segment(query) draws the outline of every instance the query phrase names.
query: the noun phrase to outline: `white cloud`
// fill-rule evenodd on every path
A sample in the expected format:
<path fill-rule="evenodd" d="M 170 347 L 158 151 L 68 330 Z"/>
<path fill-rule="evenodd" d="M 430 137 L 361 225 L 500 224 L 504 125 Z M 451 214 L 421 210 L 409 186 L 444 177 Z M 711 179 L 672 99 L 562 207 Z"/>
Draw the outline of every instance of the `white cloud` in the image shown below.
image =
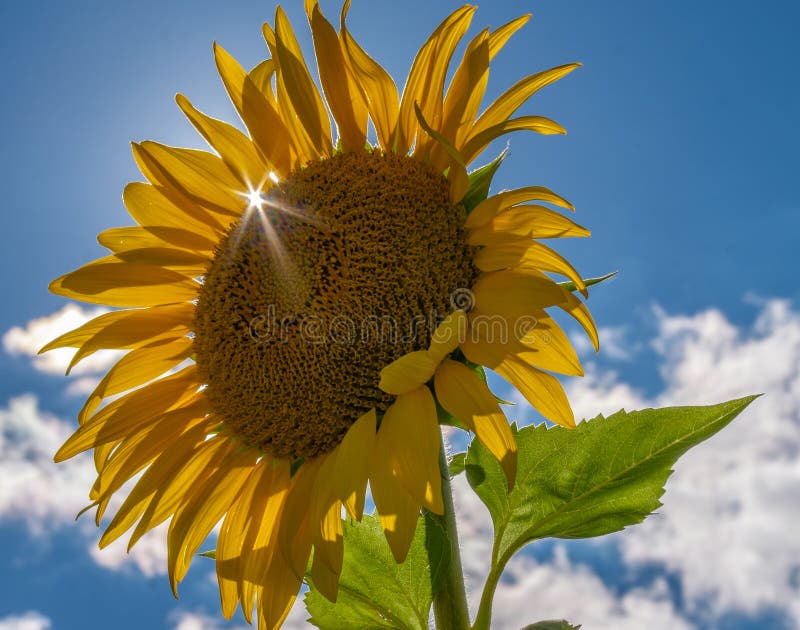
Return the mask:
<path fill-rule="evenodd" d="M 177 611 L 169 616 L 169 620 L 172 630 L 252 630 L 252 627 L 248 625 L 234 625 L 225 621 L 221 614 L 211 615 L 202 612 L 192 611 Z"/>
<path fill-rule="evenodd" d="M 135 567 L 143 576 L 150 577 L 167 574 L 167 537 L 168 523 L 164 523 L 142 537 L 131 550 L 127 552 L 128 536 L 124 535 L 104 549 L 98 547 L 95 540 L 88 548 L 89 554 L 97 564 L 107 569 L 115 571 L 123 571 Z"/>
<path fill-rule="evenodd" d="M 666 583 L 660 579 L 649 588 L 632 590 L 619 597 L 605 586 L 599 577 L 586 567 L 570 563 L 565 546 L 557 546 L 553 563 L 538 563 L 529 557 L 521 556 L 510 562 L 503 578 L 511 581 L 500 586 L 494 601 L 493 628 L 515 630 L 525 623 L 548 619 L 563 619 L 591 630 L 687 630 L 692 626 L 677 613 L 669 595 Z"/>
<path fill-rule="evenodd" d="M 630 361 L 641 349 L 641 345 L 631 340 L 627 326 L 617 326 L 613 327 L 601 327 L 597 329 L 602 344 L 601 351 L 605 357 L 619 361 Z M 588 338 L 583 333 L 571 335 L 571 340 L 577 352 L 581 355 L 594 356 L 595 352 Z"/>
<path fill-rule="evenodd" d="M 32 358 L 32 364 L 37 370 L 52 374 L 64 374 L 75 351 L 68 348 L 56 349 L 41 355 L 37 354 L 43 346 L 57 337 L 109 311 L 103 308 L 86 308 L 70 303 L 51 315 L 31 320 L 23 327 L 16 326 L 7 331 L 3 336 L 2 341 L 5 351 L 14 356 L 27 356 Z M 96 374 L 105 371 L 123 354 L 119 351 L 101 350 L 86 358 L 74 368 L 72 373 L 76 375 Z"/>
<path fill-rule="evenodd" d="M 87 396 L 93 392 L 101 381 L 101 377 L 87 376 L 72 379 L 66 389 L 66 393 L 69 395 L 78 397 Z"/>
<path fill-rule="evenodd" d="M 0 490 L 0 519 L 11 519 L 24 522 L 32 533 L 41 534 L 59 525 L 73 521 L 78 511 L 88 504 L 88 491 L 95 479 L 94 468 L 88 455 L 81 455 L 57 466 L 53 462 L 53 455 L 72 431 L 68 424 L 39 409 L 36 397 L 31 394 L 25 394 L 11 399 L 5 408 L 0 408 L 0 476 L 3 480 Z"/>
<path fill-rule="evenodd" d="M 253 626 L 232 623 L 225 620 L 219 612 L 211 614 L 195 611 L 177 611 L 169 616 L 172 630 L 252 630 Z M 308 616 L 300 596 L 292 609 L 283 625 L 281 630 L 304 630 L 314 627 L 307 623 Z"/>
<path fill-rule="evenodd" d="M 785 300 L 766 301 L 751 330 L 740 330 L 713 308 L 691 317 L 674 317 L 658 311 L 659 334 L 653 345 L 665 360 L 660 368 L 667 387 L 653 404 L 708 404 L 762 391 L 765 395 L 721 433 L 683 456 L 668 486 L 660 514 L 619 538 L 627 562 L 658 562 L 681 573 L 684 591 L 693 605 L 708 599 L 716 613 L 734 609 L 753 614 L 768 606 L 785 610 L 800 626 L 800 595 L 793 577 L 800 568 L 800 542 L 794 526 L 800 519 L 800 342 L 800 315 Z"/>
<path fill-rule="evenodd" d="M 0 618 L 0 630 L 48 630 L 52 627 L 52 623 L 50 619 L 37 611 L 29 611 L 21 614 L 15 614 Z"/>
<path fill-rule="evenodd" d="M 88 493 L 97 476 L 89 454 L 82 454 L 59 464 L 53 463 L 53 455 L 73 431 L 69 424 L 39 409 L 37 398 L 31 394 L 25 394 L 11 399 L 5 408 L 0 408 L 0 477 L 4 482 L 0 486 L 0 520 L 23 522 L 33 536 L 42 536 L 62 526 L 75 527 L 74 518 L 89 502 Z M 82 517 L 77 528 L 81 535 L 91 540 L 90 555 L 99 565 L 116 571 L 132 565 L 146 576 L 166 573 L 166 556 L 165 527 L 160 527 L 141 539 L 129 555 L 125 553 L 127 541 L 122 539 L 101 552 L 96 545 L 99 535 L 91 512 Z M 126 493 L 124 489 L 114 497 L 109 508 L 110 515 L 119 506 Z"/>

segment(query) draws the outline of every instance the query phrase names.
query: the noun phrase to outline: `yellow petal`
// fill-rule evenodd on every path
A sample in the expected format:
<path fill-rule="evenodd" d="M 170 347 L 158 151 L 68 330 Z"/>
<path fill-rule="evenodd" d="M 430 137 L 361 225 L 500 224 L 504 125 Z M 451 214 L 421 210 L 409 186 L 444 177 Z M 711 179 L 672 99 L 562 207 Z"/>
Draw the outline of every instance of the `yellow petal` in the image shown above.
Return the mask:
<path fill-rule="evenodd" d="M 139 225 L 149 229 L 156 237 L 184 249 L 204 251 L 212 251 L 222 232 L 220 227 L 206 215 L 198 213 L 196 209 L 194 214 L 188 213 L 181 207 L 172 202 L 153 185 L 140 182 L 128 183 L 123 192 L 123 201 L 129 213 Z"/>
<path fill-rule="evenodd" d="M 206 434 L 204 425 L 198 425 L 181 436 L 172 446 L 167 449 L 151 464 L 131 490 L 104 533 L 99 542 L 99 548 L 103 548 L 118 538 L 132 526 L 147 508 L 159 489 L 163 490 L 195 450 L 205 442 Z"/>
<path fill-rule="evenodd" d="M 80 356 L 86 356 L 100 348 L 130 348 L 160 336 L 186 330 L 188 334 L 195 308 L 190 302 L 138 310 L 121 310 L 103 314 L 64 334 L 51 341 L 40 350 L 40 354 L 56 348 L 73 347 L 78 348 Z M 73 358 L 72 365 L 76 364 L 79 358 Z"/>
<path fill-rule="evenodd" d="M 266 59 L 253 68 L 248 74 L 249 78 L 257 87 L 263 96 L 274 106 L 277 103 L 272 84 L 272 80 L 275 74 L 275 62 L 271 59 Z"/>
<path fill-rule="evenodd" d="M 269 563 L 263 579 L 263 584 L 259 592 L 259 630 L 279 630 L 296 600 L 297 595 L 302 582 L 302 576 L 299 576 L 276 548 L 269 558 Z"/>
<path fill-rule="evenodd" d="M 515 357 L 508 357 L 501 364 L 493 368 L 498 374 L 507 380 L 546 418 L 566 428 L 575 428 L 574 415 L 562 386 L 556 378 L 529 365 L 522 360 Z"/>
<path fill-rule="evenodd" d="M 468 242 L 472 245 L 492 245 L 527 238 L 541 239 L 545 238 L 590 237 L 590 231 L 562 215 L 544 207 L 535 205 L 525 205 L 512 208 L 501 213 L 487 223 L 470 231 Z"/>
<path fill-rule="evenodd" d="M 269 571 L 264 568 L 270 566 L 271 558 L 284 559 L 278 545 L 278 534 L 284 506 L 291 483 L 290 476 L 290 462 L 286 460 L 273 460 L 266 456 L 259 465 L 262 472 L 261 480 L 255 491 L 246 528 L 242 530 L 231 530 L 230 535 L 241 537 L 241 557 L 238 564 L 241 574 L 229 574 L 237 579 L 243 614 L 248 623 L 252 623 L 252 611 L 257 592 L 263 588 L 265 576 Z M 283 588 L 277 584 L 270 584 L 269 589 Z M 238 568 L 233 564 L 232 569 Z"/>
<path fill-rule="evenodd" d="M 438 364 L 454 351 L 458 346 L 466 337 L 468 326 L 468 319 L 464 310 L 456 310 L 447 316 L 437 327 L 431 339 L 430 348 L 428 353 L 435 361 Z"/>
<path fill-rule="evenodd" d="M 453 139 L 456 147 L 461 148 L 465 139 L 473 125 L 488 82 L 489 64 L 494 57 L 502 48 L 511 36 L 529 20 L 530 15 L 524 15 L 504 25 L 487 35 L 485 31 L 472 40 L 464 54 L 461 64 L 454 75 L 445 99 L 444 110 L 446 136 Z"/>
<path fill-rule="evenodd" d="M 287 495 L 280 524 L 279 535 L 279 542 L 283 555 L 298 578 L 302 579 L 306 570 L 316 524 L 311 523 L 310 515 L 317 506 L 311 505 L 309 500 L 319 479 L 320 468 L 325 461 L 325 457 L 319 457 L 302 464 L 291 480 L 291 486 Z"/>
<path fill-rule="evenodd" d="M 474 263 L 482 271 L 493 271 L 502 269 L 513 268 L 520 270 L 530 268 L 563 274 L 575 283 L 577 288 L 586 296 L 586 286 L 581 276 L 567 260 L 550 248 L 534 241 L 515 241 L 484 247 L 475 256 Z"/>
<path fill-rule="evenodd" d="M 599 351 L 599 339 L 598 332 L 591 314 L 587 307 L 578 298 L 568 291 L 564 290 L 564 302 L 558 306 L 573 317 L 584 329 L 593 345 L 595 351 Z"/>
<path fill-rule="evenodd" d="M 335 455 L 336 465 L 334 483 L 336 495 L 343 503 L 351 517 L 360 521 L 363 514 L 366 488 L 369 472 L 368 459 L 367 454 L 373 451 L 376 437 L 376 412 L 372 409 L 360 417 L 348 430 L 341 444 L 336 448 Z"/>
<path fill-rule="evenodd" d="M 133 532 L 129 541 L 128 549 L 129 551 L 142 536 L 168 519 L 192 500 L 196 495 L 197 489 L 201 487 L 226 457 L 237 447 L 229 436 L 218 434 L 200 444 L 188 458 L 183 460 L 183 465 L 171 479 L 157 490 L 149 502 Z"/>
<path fill-rule="evenodd" d="M 341 42 L 334 28 L 324 17 L 316 1 L 309 19 L 310 19 L 321 83 L 334 118 L 337 124 L 339 137 L 345 150 L 362 151 L 366 143 L 367 111 L 361 92 L 355 84 L 343 54 Z"/>
<path fill-rule="evenodd" d="M 524 360 L 512 354 L 507 354 L 493 344 L 470 342 L 461 346 L 465 356 L 471 361 L 488 367 L 507 380 L 546 418 L 568 428 L 575 427 L 574 416 L 562 386 L 556 378 L 531 366 Z"/>
<path fill-rule="evenodd" d="M 570 73 L 581 65 L 573 63 L 550 69 L 527 77 L 519 81 L 500 96 L 487 108 L 477 121 L 466 141 L 468 141 L 488 129 L 507 120 L 525 101 L 542 88 L 554 82 Z"/>
<path fill-rule="evenodd" d="M 116 253 L 114 257 L 107 257 L 107 262 L 115 262 L 120 260 L 124 262 L 159 266 L 192 278 L 203 275 L 211 261 L 211 256 L 204 254 L 167 246 L 163 247 L 151 247 L 131 249 Z"/>
<path fill-rule="evenodd" d="M 191 103 L 185 96 L 178 94 L 175 99 L 179 106 L 190 121 L 209 144 L 219 155 L 231 171 L 237 176 L 242 187 L 240 190 L 259 189 L 265 184 L 268 178 L 269 167 L 265 164 L 252 142 L 236 128 L 222 121 L 209 117 L 193 107 Z"/>
<path fill-rule="evenodd" d="M 257 449 L 244 449 L 227 455 L 204 484 L 196 488 L 186 502 L 179 506 L 170 524 L 168 532 L 168 572 L 173 593 L 177 598 L 177 585 L 185 576 L 193 557 L 214 526 L 219 522 L 234 502 L 239 491 L 247 480 L 258 455 Z"/>
<path fill-rule="evenodd" d="M 450 185 L 450 200 L 455 205 L 461 202 L 470 186 L 469 177 L 466 171 L 465 161 L 449 140 L 430 126 L 425 119 L 419 105 L 415 103 L 415 113 L 420 126 L 437 145 L 435 146 L 444 150 L 439 163 L 430 157 L 426 158 L 431 167 L 438 171 L 445 171 Z M 418 137 L 414 155 L 420 160 L 427 155 L 428 149 L 423 149 L 422 138 Z"/>
<path fill-rule="evenodd" d="M 125 252 L 134 249 L 176 247 L 185 251 L 195 251 L 210 254 L 216 248 L 216 241 L 212 242 L 186 230 L 162 226 L 148 226 L 147 228 L 139 227 L 128 227 L 107 229 L 100 233 L 97 238 L 98 242 L 115 254 Z"/>
<path fill-rule="evenodd" d="M 339 463 L 336 450 L 319 457 L 319 468 L 309 496 L 305 496 L 304 501 L 309 505 L 307 510 L 315 556 L 315 560 L 323 562 L 330 571 L 337 574 L 341 572 L 342 560 L 342 539 L 341 514 L 342 502 L 337 498 L 336 485 L 336 469 Z"/>
<path fill-rule="evenodd" d="M 567 337 L 554 321 L 543 310 L 532 311 L 529 315 L 510 322 L 499 316 L 489 316 L 476 309 L 471 315 L 471 329 L 467 340 L 461 347 L 465 353 L 469 352 L 470 360 L 486 366 L 497 364 L 507 355 L 517 356 L 534 367 L 571 376 L 583 376 L 583 371 L 580 362 Z"/>
<path fill-rule="evenodd" d="M 379 439 L 392 445 L 389 457 L 392 463 L 394 475 L 412 498 L 433 512 L 441 514 L 443 510 L 441 488 L 442 480 L 439 465 L 440 434 L 435 402 L 430 391 L 425 385 L 410 392 L 400 395 L 385 413 L 378 433 Z"/>
<path fill-rule="evenodd" d="M 219 157 L 204 151 L 171 147 L 150 141 L 140 143 L 139 148 L 172 179 L 173 184 L 191 199 L 219 213 L 234 218 L 238 218 L 247 205 L 246 190 L 242 190 L 242 184 Z"/>
<path fill-rule="evenodd" d="M 160 267 L 177 273 L 185 277 L 192 278 L 198 277 L 204 274 L 207 267 L 211 260 L 208 255 L 173 247 L 165 243 L 159 243 L 154 246 L 150 245 L 143 247 L 124 247 L 114 254 L 92 261 L 91 265 L 101 265 L 127 263 L 145 265 L 153 267 Z"/>
<path fill-rule="evenodd" d="M 490 56 L 489 49 L 489 32 L 487 28 L 471 41 L 466 50 L 464 56 L 453 77 L 444 100 L 441 129 L 441 134 L 460 152 L 465 132 L 461 130 L 471 128 L 488 81 Z M 432 147 L 430 161 L 438 165 L 443 157 L 443 147 Z"/>
<path fill-rule="evenodd" d="M 233 104 L 248 129 L 253 140 L 268 164 L 279 177 L 287 175 L 291 169 L 294 149 L 288 132 L 280 115 L 274 106 L 267 100 L 258 87 L 241 66 L 221 46 L 214 44 L 214 50 L 217 67 Z"/>
<path fill-rule="evenodd" d="M 424 155 L 424 151 L 419 151 L 424 143 L 420 143 L 417 135 L 420 128 L 414 109 L 417 102 L 425 119 L 435 128 L 441 124 L 443 101 L 443 87 L 451 57 L 461 38 L 468 28 L 476 7 L 465 5 L 455 11 L 440 24 L 421 48 L 417 54 L 410 70 L 400 103 L 397 153 L 404 154 L 417 142 L 414 154 Z"/>
<path fill-rule="evenodd" d="M 431 379 L 439 362 L 436 357 L 427 351 L 414 351 L 404 355 L 381 370 L 379 388 L 387 393 L 396 395 L 410 392 Z"/>
<path fill-rule="evenodd" d="M 154 306 L 189 301 L 196 299 L 199 286 L 194 280 L 176 272 L 161 267 L 143 264 L 120 263 L 91 263 L 59 278 L 50 283 L 49 290 L 55 294 L 85 302 L 122 307 Z"/>
<path fill-rule="evenodd" d="M 330 124 L 327 110 L 303 60 L 303 54 L 285 13 L 279 5 L 276 10 L 275 25 L 275 42 L 273 57 L 277 61 L 279 87 L 283 87 L 291 105 L 291 110 L 297 117 L 317 153 L 305 157 L 309 159 L 328 157 L 332 154 L 332 146 L 330 134 Z M 280 107 L 282 99 L 279 88 L 278 101 Z M 287 126 L 291 122 L 284 116 Z"/>
<path fill-rule="evenodd" d="M 381 435 L 382 428 L 378 433 L 375 448 L 370 455 L 370 487 L 386 538 L 396 562 L 401 564 L 405 559 L 414 536 L 421 505 L 408 494 L 395 475 L 391 455 L 395 446 L 386 438 Z"/>
<path fill-rule="evenodd" d="M 165 373 L 189 357 L 193 350 L 193 342 L 189 337 L 160 340 L 132 350 L 120 359 L 107 373 L 87 399 L 78 416 L 79 423 L 83 425 L 86 420 L 97 408 L 103 399 L 144 384 Z"/>
<path fill-rule="evenodd" d="M 545 187 L 537 186 L 529 186 L 499 193 L 490 197 L 478 204 L 468 216 L 465 224 L 467 228 L 474 229 L 486 224 L 497 216 L 502 211 L 522 203 L 533 200 L 544 201 L 573 211 L 573 206 L 566 200 Z"/>
<path fill-rule="evenodd" d="M 121 228 L 110 228 L 99 233 L 97 239 L 99 244 L 108 249 L 113 253 L 123 252 L 133 249 L 167 246 L 167 243 L 153 233 L 140 227 L 123 227 Z"/>
<path fill-rule="evenodd" d="M 536 323 L 526 332 L 518 337 L 521 346 L 514 352 L 517 356 L 533 366 L 550 371 L 573 376 L 580 376 L 584 373 L 578 357 L 567 336 L 554 320 L 543 311 L 532 313 Z"/>
<path fill-rule="evenodd" d="M 135 161 L 141 172 L 157 191 L 185 214 L 196 220 L 206 224 L 216 233 L 222 234 L 231 220 L 229 212 L 221 213 L 216 209 L 204 206 L 191 198 L 183 191 L 170 172 L 168 171 L 143 149 L 140 144 L 133 142 L 131 146 Z"/>
<path fill-rule="evenodd" d="M 473 160 L 494 140 L 503 135 L 517 131 L 532 131 L 545 135 L 566 134 L 566 130 L 559 124 L 554 121 L 542 116 L 525 116 L 501 122 L 485 129 L 479 133 L 472 136 L 462 149 L 465 161 L 469 163 Z"/>
<path fill-rule="evenodd" d="M 314 588 L 330 601 L 335 603 L 337 599 L 338 591 L 339 574 L 332 571 L 315 551 L 312 563 L 311 574 Z"/>
<path fill-rule="evenodd" d="M 187 401 L 190 397 L 195 396 L 200 383 L 197 379 L 196 366 L 190 366 L 177 373 L 134 391 L 109 403 L 75 432 L 56 453 L 53 460 L 60 462 L 90 448 L 122 438 L 139 428 L 155 421 L 163 414 L 174 406 Z M 208 404 L 202 395 L 198 400 L 198 405 Z"/>
<path fill-rule="evenodd" d="M 340 35 L 346 60 L 353 73 L 356 82 L 362 91 L 371 118 L 375 127 L 379 143 L 384 151 L 393 151 L 395 134 L 399 112 L 399 99 L 397 87 L 389 74 L 361 48 L 346 28 L 345 18 L 350 5 L 350 0 L 345 0 L 341 15 Z"/>
<path fill-rule="evenodd" d="M 340 513 L 342 504 L 336 500 L 330 507 L 325 514 L 321 524 L 321 536 L 315 536 L 314 547 L 314 554 L 312 568 L 312 577 L 318 590 L 330 601 L 335 602 L 338 590 L 338 579 L 342 569 L 343 553 L 342 523 Z"/>
<path fill-rule="evenodd" d="M 242 547 L 249 524 L 254 518 L 251 512 L 255 494 L 265 473 L 271 472 L 271 465 L 265 465 L 263 461 L 251 469 L 249 476 L 236 500 L 226 514 L 219 531 L 217 542 L 215 562 L 220 594 L 222 613 L 226 619 L 230 619 L 234 613 L 239 600 L 239 584 L 243 578 L 242 565 Z"/>
<path fill-rule="evenodd" d="M 470 429 L 491 453 L 497 458 L 507 476 L 509 489 L 513 489 L 516 474 L 517 454 L 517 447 L 506 418 L 489 388 L 476 374 L 463 364 L 447 359 L 438 369 L 435 378 L 435 389 L 437 399 L 444 409 Z"/>
<path fill-rule="evenodd" d="M 556 283 L 547 278 L 511 270 L 504 270 L 482 274 L 475 282 L 473 288 L 476 307 L 486 314 L 497 314 L 510 318 L 525 316 L 535 311 L 564 302 L 566 298 Z"/>
<path fill-rule="evenodd" d="M 97 498 L 106 499 L 168 448 L 188 430 L 201 423 L 209 429 L 213 428 L 212 424 L 202 412 L 198 413 L 195 407 L 195 413 L 188 413 L 182 409 L 171 412 L 164 416 L 164 421 L 146 426 L 127 437 L 121 442 L 119 447 L 112 452 L 101 471 L 92 489 L 93 495 Z"/>

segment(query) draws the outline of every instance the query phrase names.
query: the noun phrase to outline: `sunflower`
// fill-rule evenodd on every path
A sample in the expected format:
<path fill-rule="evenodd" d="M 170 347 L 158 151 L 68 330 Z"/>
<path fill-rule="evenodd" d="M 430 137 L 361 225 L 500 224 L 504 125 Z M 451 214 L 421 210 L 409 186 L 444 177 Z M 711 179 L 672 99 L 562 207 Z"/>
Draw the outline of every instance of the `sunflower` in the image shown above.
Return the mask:
<path fill-rule="evenodd" d="M 117 308 L 50 342 L 44 349 L 77 347 L 72 365 L 100 349 L 129 350 L 106 374 L 78 414 L 79 427 L 56 454 L 56 462 L 93 448 L 97 479 L 89 494 L 99 525 L 113 495 L 134 478 L 135 482 L 99 541 L 102 548 L 132 528 L 130 545 L 168 518 L 168 573 L 174 592 L 204 540 L 219 525 L 216 563 L 223 615 L 230 618 L 239 604 L 249 623 L 256 609 L 259 627 L 278 628 L 294 602 L 309 565 L 315 589 L 335 600 L 343 560 L 342 513 L 361 519 L 368 482 L 392 553 L 399 563 L 407 554 L 421 508 L 442 514 L 440 422 L 471 430 L 500 462 L 512 487 L 516 470 L 516 445 L 510 426 L 482 374 L 486 366 L 511 383 L 550 421 L 574 427 L 573 415 L 561 385 L 550 372 L 579 376 L 582 368 L 567 338 L 545 309 L 556 306 L 576 318 L 597 346 L 596 330 L 585 304 L 549 274 L 564 275 L 585 295 L 586 286 L 571 264 L 539 240 L 590 234 L 551 206 L 573 209 L 566 200 L 542 186 L 528 186 L 487 197 L 485 169 L 468 174 L 467 167 L 498 136 L 520 130 L 563 134 L 559 124 L 539 116 L 510 117 L 535 92 L 574 70 L 574 63 L 522 78 L 479 114 L 491 60 L 529 15 L 471 39 L 445 93 L 444 84 L 455 49 L 469 27 L 475 7 L 464 6 L 445 19 L 417 53 L 401 97 L 389 74 L 359 46 L 346 28 L 346 1 L 338 33 L 314 0 L 306 3 L 323 95 L 312 78 L 289 21 L 281 8 L 263 32 L 271 57 L 247 72 L 218 44 L 213 48 L 219 73 L 248 133 L 201 113 L 181 94 L 176 102 L 214 152 L 169 147 L 155 142 L 133 143 L 133 155 L 147 182 L 128 184 L 122 198 L 137 226 L 106 230 L 98 239 L 111 253 L 51 282 L 50 291 L 66 297 Z"/>

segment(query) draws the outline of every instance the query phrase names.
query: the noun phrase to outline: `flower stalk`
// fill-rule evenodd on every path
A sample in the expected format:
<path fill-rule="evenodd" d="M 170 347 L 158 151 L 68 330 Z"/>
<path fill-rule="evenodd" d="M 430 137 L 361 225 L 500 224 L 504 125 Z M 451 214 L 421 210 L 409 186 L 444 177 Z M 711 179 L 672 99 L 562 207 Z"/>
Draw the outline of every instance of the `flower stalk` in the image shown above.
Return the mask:
<path fill-rule="evenodd" d="M 455 512 L 452 493 L 448 462 L 442 437 L 440 441 L 440 466 L 442 481 L 442 492 L 444 507 L 444 515 L 431 514 L 432 518 L 439 523 L 444 532 L 449 554 L 445 554 L 445 563 L 442 580 L 438 590 L 435 594 L 433 603 L 435 623 L 437 630 L 469 630 L 470 622 L 459 545 Z M 432 550 L 429 546 L 428 550 L 430 562 L 440 562 L 441 556 L 432 557 Z"/>

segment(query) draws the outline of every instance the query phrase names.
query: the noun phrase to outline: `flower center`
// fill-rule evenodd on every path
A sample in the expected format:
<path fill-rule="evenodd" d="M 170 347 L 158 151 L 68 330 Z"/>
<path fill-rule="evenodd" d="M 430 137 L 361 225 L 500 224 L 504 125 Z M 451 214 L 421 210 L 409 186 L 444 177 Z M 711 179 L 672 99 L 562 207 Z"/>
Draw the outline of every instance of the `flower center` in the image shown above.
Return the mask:
<path fill-rule="evenodd" d="M 475 275 L 471 248 L 466 244 L 463 207 L 450 204 L 447 179 L 426 165 L 409 157 L 377 152 L 342 153 L 297 170 L 254 202 L 222 241 L 206 273 L 196 309 L 194 345 L 198 367 L 214 412 L 247 443 L 280 457 L 309 458 L 331 451 L 340 443 L 349 427 L 367 410 L 385 411 L 393 399 L 378 388 L 380 370 L 407 352 L 427 348 L 435 324 L 450 311 L 451 294 L 470 285 Z"/>

